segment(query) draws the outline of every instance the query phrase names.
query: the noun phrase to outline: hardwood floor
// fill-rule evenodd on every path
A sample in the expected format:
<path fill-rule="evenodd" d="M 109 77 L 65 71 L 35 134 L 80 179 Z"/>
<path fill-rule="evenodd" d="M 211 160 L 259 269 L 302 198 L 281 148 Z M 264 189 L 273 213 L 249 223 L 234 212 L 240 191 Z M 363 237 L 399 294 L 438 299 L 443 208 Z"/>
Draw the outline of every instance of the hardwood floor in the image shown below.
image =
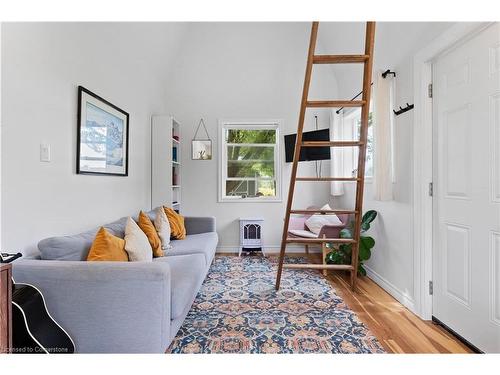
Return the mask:
<path fill-rule="evenodd" d="M 349 308 L 357 314 L 360 319 L 368 327 L 381 343 L 386 351 L 390 353 L 474 353 L 470 349 L 442 327 L 430 321 L 424 321 L 410 311 L 368 277 L 359 277 L 358 282 L 358 291 L 354 294 L 349 283 L 349 274 L 341 271 L 329 271 L 327 279 L 345 301 Z M 317 254 L 311 254 L 312 261 L 321 262 L 321 256 Z M 307 254 L 294 254 L 290 256 L 298 256 L 305 257 Z"/>
<path fill-rule="evenodd" d="M 341 271 L 329 271 L 327 279 L 344 300 L 348 306 L 372 332 L 377 338 L 388 353 L 474 353 L 470 349 L 442 327 L 430 321 L 424 321 L 410 311 L 368 277 L 359 277 L 358 282 L 358 291 L 353 293 L 349 284 L 349 274 Z M 311 254 L 311 261 L 321 262 L 321 254 Z M 286 254 L 292 256 L 306 257 L 306 254 L 297 254 Z"/>
<path fill-rule="evenodd" d="M 440 326 L 430 322 L 422 320 L 411 312 L 366 276 L 358 279 L 358 291 L 353 293 L 348 282 L 348 276 L 340 272 L 329 272 L 328 279 L 346 303 L 358 316 L 362 322 L 366 324 L 388 352 L 395 353 L 472 353 L 470 349 Z"/>

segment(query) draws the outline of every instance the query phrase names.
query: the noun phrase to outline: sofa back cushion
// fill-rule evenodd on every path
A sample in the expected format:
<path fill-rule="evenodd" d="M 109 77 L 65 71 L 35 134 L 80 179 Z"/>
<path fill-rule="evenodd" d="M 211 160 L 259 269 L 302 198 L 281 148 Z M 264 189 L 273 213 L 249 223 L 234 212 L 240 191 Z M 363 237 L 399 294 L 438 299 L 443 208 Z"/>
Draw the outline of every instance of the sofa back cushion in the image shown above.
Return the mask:
<path fill-rule="evenodd" d="M 96 229 L 74 235 L 53 237 L 41 240 L 38 244 L 38 248 L 40 252 L 41 259 L 46 260 L 86 261 L 91 246 L 99 228 Z M 124 238 L 125 226 L 127 218 L 125 217 L 104 226 L 105 229 L 115 236 L 120 238 Z"/>
<path fill-rule="evenodd" d="M 156 217 L 156 209 L 160 207 L 162 206 L 160 206 L 150 211 L 146 212 L 146 214 L 150 219 L 154 224 L 154 221 Z"/>

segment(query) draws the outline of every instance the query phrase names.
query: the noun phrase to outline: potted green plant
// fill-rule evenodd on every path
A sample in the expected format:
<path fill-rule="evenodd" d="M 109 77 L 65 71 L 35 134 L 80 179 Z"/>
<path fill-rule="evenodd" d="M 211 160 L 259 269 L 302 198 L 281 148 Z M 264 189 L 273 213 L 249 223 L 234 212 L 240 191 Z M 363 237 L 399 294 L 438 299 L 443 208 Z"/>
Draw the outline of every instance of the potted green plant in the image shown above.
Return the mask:
<path fill-rule="evenodd" d="M 371 256 L 371 251 L 375 244 L 375 240 L 370 236 L 362 235 L 370 229 L 370 224 L 374 221 L 377 216 L 377 211 L 373 210 L 369 210 L 363 215 L 361 225 L 361 231 L 358 258 L 358 274 L 366 277 L 366 271 L 363 265 Z M 325 260 L 327 264 L 351 264 L 352 248 L 353 244 L 341 244 L 338 246 L 332 243 L 327 243 L 326 246 L 332 250 L 326 255 Z M 348 226 L 340 231 L 340 238 L 346 238 L 350 239 L 354 238 L 353 234 L 354 230 L 354 223 L 352 220 Z"/>

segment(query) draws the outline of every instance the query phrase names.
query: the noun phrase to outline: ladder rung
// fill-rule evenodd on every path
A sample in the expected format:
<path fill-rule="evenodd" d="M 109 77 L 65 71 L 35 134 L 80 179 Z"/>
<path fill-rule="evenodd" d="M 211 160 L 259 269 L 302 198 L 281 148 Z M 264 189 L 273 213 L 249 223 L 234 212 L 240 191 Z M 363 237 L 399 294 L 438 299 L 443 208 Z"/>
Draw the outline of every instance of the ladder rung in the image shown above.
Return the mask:
<path fill-rule="evenodd" d="M 357 181 L 361 179 L 354 177 L 298 177 L 297 176 L 296 181 Z"/>
<path fill-rule="evenodd" d="M 369 57 L 368 55 L 313 55 L 313 64 L 333 64 L 354 63 L 363 63 L 367 61 Z"/>
<path fill-rule="evenodd" d="M 317 213 L 326 214 L 330 213 L 343 214 L 357 214 L 357 211 L 353 210 L 339 210 L 341 209 L 335 210 L 337 209 L 331 210 L 311 209 L 302 209 L 304 210 L 297 209 L 293 209 L 289 211 L 292 214 L 312 214 Z"/>
<path fill-rule="evenodd" d="M 322 108 L 331 107 L 337 108 L 346 107 L 360 107 L 362 106 L 367 102 L 363 100 L 324 100 L 322 101 L 307 101 L 306 104 L 307 107 L 318 107 Z"/>
<path fill-rule="evenodd" d="M 358 141 L 304 141 L 306 142 L 302 142 L 301 147 L 351 147 L 362 146 L 363 144 L 362 142 Z"/>
<path fill-rule="evenodd" d="M 289 237 L 286 239 L 286 243 L 329 243 L 350 244 L 355 243 L 357 242 L 353 239 L 345 238 L 313 238 L 293 237 Z"/>
<path fill-rule="evenodd" d="M 325 265 L 321 264 L 284 264 L 283 266 L 284 268 L 293 269 L 315 269 L 336 270 L 348 270 L 350 271 L 354 268 L 350 265 L 345 265 L 329 264 Z"/>

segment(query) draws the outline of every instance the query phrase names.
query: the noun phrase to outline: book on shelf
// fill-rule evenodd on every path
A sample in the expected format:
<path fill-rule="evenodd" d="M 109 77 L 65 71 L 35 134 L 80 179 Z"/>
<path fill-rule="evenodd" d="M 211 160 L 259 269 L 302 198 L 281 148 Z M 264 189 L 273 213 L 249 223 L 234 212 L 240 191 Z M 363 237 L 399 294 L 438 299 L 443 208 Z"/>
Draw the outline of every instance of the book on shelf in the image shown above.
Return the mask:
<path fill-rule="evenodd" d="M 173 162 L 178 162 L 177 155 L 177 147 L 173 147 L 172 150 L 172 158 Z"/>
<path fill-rule="evenodd" d="M 175 167 L 172 167 L 172 185 L 178 185 L 178 175 Z"/>

